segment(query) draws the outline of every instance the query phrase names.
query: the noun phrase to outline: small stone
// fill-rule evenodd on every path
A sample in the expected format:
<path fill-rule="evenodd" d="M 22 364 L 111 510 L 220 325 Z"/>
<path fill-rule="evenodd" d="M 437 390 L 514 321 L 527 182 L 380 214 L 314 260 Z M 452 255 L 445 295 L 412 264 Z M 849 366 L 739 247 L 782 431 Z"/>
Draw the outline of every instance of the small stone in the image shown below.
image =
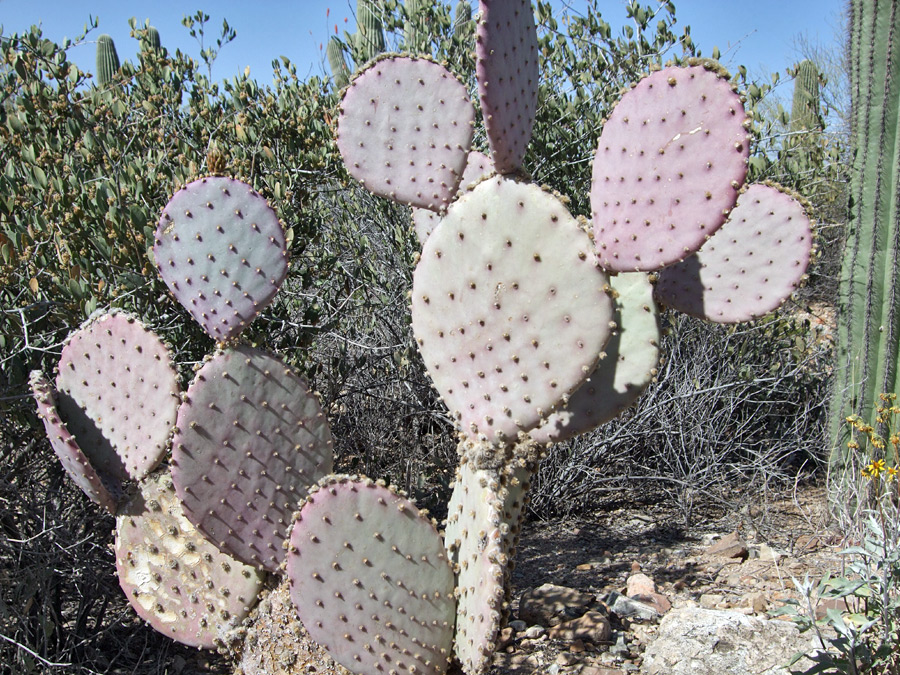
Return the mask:
<path fill-rule="evenodd" d="M 634 573 L 627 578 L 626 585 L 626 595 L 633 598 L 639 595 L 650 595 L 657 592 L 656 584 L 652 578 L 645 574 L 641 573 Z"/>
<path fill-rule="evenodd" d="M 557 656 L 556 663 L 562 666 L 568 666 L 574 664 L 579 660 L 571 654 L 567 653 L 561 653 Z"/>
<path fill-rule="evenodd" d="M 653 620 L 659 617 L 659 612 L 652 606 L 643 602 L 629 598 L 616 592 L 612 592 L 607 599 L 606 603 L 610 611 L 620 618 L 637 618 L 645 620 Z"/>
<path fill-rule="evenodd" d="M 526 630 L 527 624 L 525 621 L 516 619 L 518 620 L 513 620 L 508 623 L 508 627 L 512 629 L 516 633 L 520 633 Z"/>
<path fill-rule="evenodd" d="M 746 559 L 749 554 L 746 542 L 741 539 L 737 531 L 735 531 L 730 534 L 722 538 L 707 549 L 706 554 L 724 558 L 739 558 Z"/>
<path fill-rule="evenodd" d="M 593 610 L 587 612 L 580 618 L 562 623 L 550 630 L 549 635 L 552 639 L 568 641 L 581 640 L 594 643 L 603 643 L 608 642 L 611 634 L 611 626 L 608 618 L 600 612 Z"/>
<path fill-rule="evenodd" d="M 724 604 L 725 596 L 721 594 L 705 593 L 700 596 L 699 602 L 701 608 L 708 609 L 714 609 Z"/>
<path fill-rule="evenodd" d="M 546 629 L 540 625 L 533 625 L 526 629 L 524 633 L 524 637 L 528 639 L 538 639 L 546 633 Z"/>
<path fill-rule="evenodd" d="M 552 626 L 560 623 L 565 620 L 580 616 L 594 600 L 594 596 L 571 588 L 549 584 L 545 584 L 537 588 L 524 593 L 520 601 L 518 615 L 520 619 L 532 625 Z"/>
<path fill-rule="evenodd" d="M 742 600 L 742 606 L 750 608 L 755 614 L 764 614 L 768 608 L 768 602 L 763 592 L 755 591 L 746 594 Z"/>

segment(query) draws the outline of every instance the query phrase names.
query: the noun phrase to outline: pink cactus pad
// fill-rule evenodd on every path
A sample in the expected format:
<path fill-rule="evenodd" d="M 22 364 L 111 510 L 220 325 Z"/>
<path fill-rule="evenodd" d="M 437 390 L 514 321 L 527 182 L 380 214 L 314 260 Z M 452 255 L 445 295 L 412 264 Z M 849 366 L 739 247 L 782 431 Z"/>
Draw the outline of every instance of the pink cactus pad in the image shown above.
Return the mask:
<path fill-rule="evenodd" d="M 699 65 L 688 67 L 669 67 L 648 76 L 622 97 L 603 128 L 593 166 L 591 199 L 596 247 L 602 267 L 612 271 L 653 271 L 678 261 L 693 253 L 723 224 L 745 179 L 749 145 L 746 116 L 740 99 L 722 74 Z"/>
<path fill-rule="evenodd" d="M 392 490 L 370 480 L 336 476 L 323 483 L 321 489 L 311 494 L 299 513 L 292 529 L 286 567 L 291 597 L 308 632 L 338 662 L 359 675 L 386 675 L 391 672 L 443 675 L 449 666 L 455 610 L 454 575 L 439 535 L 433 523 L 406 498 Z"/>
<path fill-rule="evenodd" d="M 191 314 L 211 337 L 219 341 L 236 337 L 271 301 L 287 274 L 287 254 L 284 230 L 275 212 L 251 186 L 240 181 L 224 177 L 208 177 L 190 183 L 176 193 L 164 209 L 156 233 L 154 253 L 159 272 L 174 296 Z"/>
<path fill-rule="evenodd" d="M 180 389 L 168 349 L 156 335 L 133 317 L 122 311 L 94 315 L 71 336 L 62 351 L 56 381 L 61 416 L 98 472 L 120 480 L 140 480 L 158 465 L 166 451 L 180 401 Z"/>
<path fill-rule="evenodd" d="M 121 494 L 121 480 L 108 477 L 101 477 L 61 419 L 57 410 L 56 393 L 40 371 L 32 371 L 30 381 L 31 388 L 37 403 L 39 417 L 43 422 L 53 449 L 66 472 L 91 500 L 114 514 Z"/>
<path fill-rule="evenodd" d="M 494 163 L 498 172 L 509 173 L 520 169 L 532 133 L 538 96 L 539 68 L 536 28 L 530 0 L 481 0 L 476 37 L 476 72 L 485 125 Z"/>
<path fill-rule="evenodd" d="M 698 252 L 680 263 L 662 271 L 654 293 L 658 301 L 688 314 L 719 323 L 748 321 L 771 312 L 783 303 L 800 284 L 809 262 L 813 239 L 810 220 L 800 203 L 790 195 L 775 187 L 759 184 L 749 187 L 740 197 L 728 221 Z"/>
<path fill-rule="evenodd" d="M 459 185 L 473 137 L 475 112 L 464 84 L 442 66 L 425 58 L 393 56 L 376 60 L 351 82 L 344 95 L 337 130 L 337 144 L 349 172 L 375 194 L 408 205 L 437 211 L 445 207 L 452 199 Z"/>
<path fill-rule="evenodd" d="M 596 266 L 589 238 L 559 199 L 537 186 L 498 175 L 483 182 L 454 203 L 426 243 L 414 275 L 412 299 L 412 326 L 429 374 L 462 431 L 472 438 L 500 444 L 515 442 L 519 431 L 529 431 L 589 375 L 610 333 L 612 302 L 605 289 L 609 278 Z"/>

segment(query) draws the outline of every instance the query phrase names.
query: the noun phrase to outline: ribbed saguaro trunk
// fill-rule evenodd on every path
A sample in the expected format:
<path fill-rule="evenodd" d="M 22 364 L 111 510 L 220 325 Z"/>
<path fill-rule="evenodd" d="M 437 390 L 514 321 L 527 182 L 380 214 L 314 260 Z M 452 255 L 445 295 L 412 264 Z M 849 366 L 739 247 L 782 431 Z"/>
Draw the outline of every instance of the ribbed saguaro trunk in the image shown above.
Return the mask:
<path fill-rule="evenodd" d="M 898 179 L 898 161 L 900 157 L 900 0 L 852 0 L 850 7 L 850 49 L 852 104 L 852 172 L 849 207 L 848 234 L 841 271 L 838 317 L 836 379 L 831 408 L 830 430 L 832 442 L 831 468 L 838 477 L 848 465 L 844 419 L 853 412 L 872 422 L 874 405 L 880 392 L 898 392 L 898 326 L 900 270 L 900 183 Z"/>

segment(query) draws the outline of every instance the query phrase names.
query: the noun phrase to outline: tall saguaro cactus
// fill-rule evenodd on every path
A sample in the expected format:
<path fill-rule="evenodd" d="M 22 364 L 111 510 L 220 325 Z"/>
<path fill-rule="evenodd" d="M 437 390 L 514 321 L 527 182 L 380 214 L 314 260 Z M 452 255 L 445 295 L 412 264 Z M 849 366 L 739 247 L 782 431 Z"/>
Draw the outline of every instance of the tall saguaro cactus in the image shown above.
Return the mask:
<path fill-rule="evenodd" d="M 100 36 L 97 41 L 97 49 L 96 60 L 98 85 L 105 86 L 109 84 L 120 67 L 120 63 L 115 46 L 114 42 L 111 36 L 105 34 Z"/>
<path fill-rule="evenodd" d="M 363 60 L 367 61 L 385 51 L 385 40 L 382 23 L 378 14 L 375 0 L 359 0 L 357 7 L 357 22 L 358 26 L 357 37 L 357 44 Z"/>
<path fill-rule="evenodd" d="M 851 4 L 851 31 L 852 151 L 853 163 L 850 190 L 848 233 L 841 273 L 838 313 L 837 354 L 837 371 L 831 411 L 832 470 L 840 470 L 849 464 L 842 422 L 849 414 L 858 414 L 869 420 L 879 392 L 897 392 L 900 387 L 898 375 L 898 340 L 900 333 L 900 205 L 898 201 L 898 155 L 900 151 L 900 106 L 900 0 L 854 0 Z"/>

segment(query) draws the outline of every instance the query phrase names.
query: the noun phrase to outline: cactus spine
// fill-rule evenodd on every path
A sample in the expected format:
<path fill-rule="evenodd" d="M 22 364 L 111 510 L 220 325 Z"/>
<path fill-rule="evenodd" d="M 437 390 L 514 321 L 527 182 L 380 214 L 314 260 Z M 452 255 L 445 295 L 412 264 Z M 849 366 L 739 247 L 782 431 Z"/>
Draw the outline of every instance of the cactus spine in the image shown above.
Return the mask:
<path fill-rule="evenodd" d="M 870 420 L 879 392 L 897 392 L 900 388 L 897 365 L 900 333 L 900 219 L 897 200 L 900 109 L 896 106 L 900 93 L 900 1 L 872 3 L 867 0 L 854 0 L 850 6 L 851 43 L 852 139 L 851 155 L 853 159 L 850 188 L 848 231 L 840 279 L 838 318 L 836 377 L 830 416 L 832 447 L 831 465 L 834 476 L 840 476 L 849 465 L 843 420 L 852 413 Z"/>
<path fill-rule="evenodd" d="M 109 35 L 105 34 L 98 37 L 96 60 L 98 84 L 101 86 L 107 86 L 113 79 L 120 66 L 120 62 L 116 50 L 113 39 Z"/>
<path fill-rule="evenodd" d="M 343 46 L 341 42 L 336 36 L 332 36 L 328 42 L 326 52 L 329 65 L 336 88 L 341 89 L 349 83 L 350 71 L 345 58 Z"/>

